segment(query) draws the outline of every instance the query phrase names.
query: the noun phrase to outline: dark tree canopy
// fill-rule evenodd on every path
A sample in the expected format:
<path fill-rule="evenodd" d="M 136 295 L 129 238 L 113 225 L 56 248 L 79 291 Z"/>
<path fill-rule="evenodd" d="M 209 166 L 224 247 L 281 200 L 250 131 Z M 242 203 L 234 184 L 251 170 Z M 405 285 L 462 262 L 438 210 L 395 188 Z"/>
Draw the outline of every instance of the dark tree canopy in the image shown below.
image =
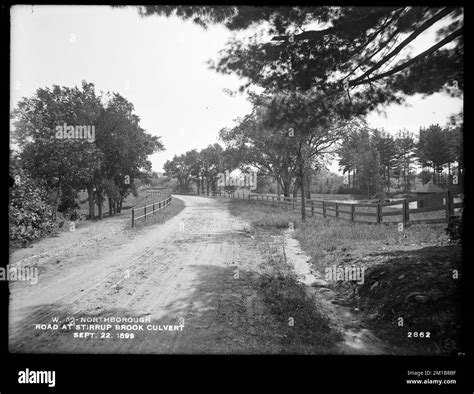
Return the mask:
<path fill-rule="evenodd" d="M 140 15 L 147 16 L 156 14 L 166 16 L 175 15 L 183 19 L 192 21 L 204 27 L 214 24 L 221 24 L 231 30 L 249 30 L 249 36 L 244 40 L 231 40 L 213 67 L 222 73 L 234 73 L 248 81 L 241 90 L 252 85 L 261 86 L 268 90 L 293 89 L 320 89 L 330 96 L 345 93 L 354 100 L 368 101 L 368 111 L 376 104 L 400 100 L 403 96 L 417 93 L 430 94 L 443 90 L 459 96 L 463 88 L 463 70 L 462 9 L 453 7 L 336 7 L 324 6 L 320 7 L 182 6 L 140 6 Z M 413 55 L 408 50 L 418 37 L 438 22 L 440 26 L 437 30 L 437 39 L 429 48 Z"/>

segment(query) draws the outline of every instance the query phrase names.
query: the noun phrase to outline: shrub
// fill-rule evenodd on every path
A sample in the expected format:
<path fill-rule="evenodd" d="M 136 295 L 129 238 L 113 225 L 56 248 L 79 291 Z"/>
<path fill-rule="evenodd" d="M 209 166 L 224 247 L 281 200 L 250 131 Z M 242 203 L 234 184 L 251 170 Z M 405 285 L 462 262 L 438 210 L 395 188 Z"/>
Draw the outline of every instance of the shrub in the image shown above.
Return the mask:
<path fill-rule="evenodd" d="M 462 219 L 459 217 L 454 216 L 450 216 L 448 223 L 448 227 L 446 229 L 446 233 L 451 241 L 460 241 L 462 238 Z"/>
<path fill-rule="evenodd" d="M 15 242 L 20 242 L 24 246 L 28 243 L 49 234 L 54 229 L 53 210 L 51 206 L 47 203 L 47 192 L 42 186 L 35 182 L 23 173 L 21 173 L 17 182 L 10 189 L 9 217 L 10 235 L 10 241 Z"/>

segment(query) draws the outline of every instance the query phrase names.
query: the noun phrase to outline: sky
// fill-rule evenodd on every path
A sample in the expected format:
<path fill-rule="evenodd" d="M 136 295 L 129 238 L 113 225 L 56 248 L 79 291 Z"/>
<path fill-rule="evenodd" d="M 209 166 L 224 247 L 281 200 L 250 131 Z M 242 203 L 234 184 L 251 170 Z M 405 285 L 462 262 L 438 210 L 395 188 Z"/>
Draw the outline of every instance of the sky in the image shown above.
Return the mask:
<path fill-rule="evenodd" d="M 223 90 L 239 88 L 241 82 L 236 76 L 219 74 L 208 68 L 207 60 L 218 60 L 218 53 L 233 34 L 221 26 L 212 26 L 206 30 L 189 21 L 155 16 L 142 18 L 135 7 L 115 8 L 107 6 L 40 6 L 18 5 L 11 8 L 11 111 L 22 97 L 32 97 L 37 89 L 54 85 L 69 86 L 80 86 L 82 80 L 93 83 L 98 91 L 116 91 L 134 104 L 136 114 L 140 117 L 142 127 L 150 134 L 160 136 L 166 150 L 150 156 L 154 171 L 163 172 L 162 165 L 174 156 L 192 149 L 201 149 L 218 141 L 219 129 L 233 126 L 236 118 L 244 116 L 251 111 L 251 106 L 242 95 L 231 97 Z M 449 116 L 462 110 L 462 100 L 452 98 L 444 94 L 435 94 L 426 98 L 416 95 L 407 100 L 408 106 L 392 105 L 386 108 L 386 115 L 372 113 L 366 118 L 370 126 L 384 129 L 392 134 L 404 128 L 414 132 L 433 123 L 445 124 Z M 432 37 L 420 35 L 420 42 L 415 50 L 425 49 Z M 330 169 L 337 172 L 337 164 L 331 163 Z"/>

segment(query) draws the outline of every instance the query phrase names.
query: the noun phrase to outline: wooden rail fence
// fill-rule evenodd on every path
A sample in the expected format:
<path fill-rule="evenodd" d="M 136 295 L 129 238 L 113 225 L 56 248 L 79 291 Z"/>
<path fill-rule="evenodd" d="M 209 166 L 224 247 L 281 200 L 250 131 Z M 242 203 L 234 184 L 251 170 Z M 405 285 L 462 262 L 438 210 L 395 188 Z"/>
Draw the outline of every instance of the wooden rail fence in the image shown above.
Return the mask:
<path fill-rule="evenodd" d="M 311 216 L 318 215 L 356 222 L 387 224 L 394 223 L 401 223 L 405 225 L 413 223 L 443 223 L 448 221 L 450 217 L 458 214 L 463 209 L 463 202 L 454 202 L 454 195 L 448 191 L 444 193 L 437 193 L 436 199 L 427 204 L 427 199 L 420 197 L 409 198 L 380 203 L 350 203 L 325 200 L 306 200 L 306 209 Z M 301 205 L 301 198 L 235 192 L 229 193 L 221 191 L 200 194 L 200 196 L 219 197 L 224 197 L 236 199 L 243 199 L 280 207 L 284 209 L 299 209 Z M 436 213 L 433 218 L 422 218 L 429 212 Z M 410 202 L 413 206 L 416 201 L 416 207 L 410 207 Z M 194 195 L 196 193 L 188 193 Z"/>
<path fill-rule="evenodd" d="M 449 218 L 457 213 L 463 206 L 463 202 L 454 202 L 454 198 L 451 192 L 449 191 L 443 193 L 438 193 L 438 199 L 427 206 L 423 206 L 426 200 L 419 197 L 404 199 L 381 203 L 350 203 L 320 200 L 306 200 L 306 210 L 311 212 L 311 216 L 318 215 L 356 222 L 375 223 L 389 224 L 392 223 L 402 223 L 405 225 L 413 223 L 439 223 L 448 222 Z M 287 209 L 295 209 L 300 207 L 301 198 L 288 198 L 280 199 L 276 196 L 252 195 L 251 193 L 247 198 L 261 203 L 282 206 Z M 429 212 L 436 213 L 433 218 L 426 218 L 424 214 Z M 410 203 L 416 203 L 416 208 L 410 207 Z"/>
<path fill-rule="evenodd" d="M 143 207 L 135 208 L 132 209 L 132 228 L 135 227 L 135 221 L 142 218 L 146 221 L 147 216 L 153 215 L 161 210 L 167 207 L 171 202 L 171 194 L 168 194 L 168 196 L 166 199 L 150 204 Z M 136 216 L 136 213 L 140 211 L 144 211 L 142 215 Z M 150 208 L 152 209 L 148 209 L 148 213 L 146 208 Z"/>

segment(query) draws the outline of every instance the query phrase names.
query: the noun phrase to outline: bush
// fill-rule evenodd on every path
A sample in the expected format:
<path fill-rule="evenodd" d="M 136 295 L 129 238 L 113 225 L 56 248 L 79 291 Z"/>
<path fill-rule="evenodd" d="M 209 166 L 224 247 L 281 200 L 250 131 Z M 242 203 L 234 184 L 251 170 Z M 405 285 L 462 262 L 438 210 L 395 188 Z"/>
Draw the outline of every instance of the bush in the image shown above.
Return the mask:
<path fill-rule="evenodd" d="M 47 194 L 45 189 L 24 174 L 19 174 L 19 182 L 15 182 L 14 186 L 10 188 L 9 221 L 10 228 L 9 233 L 11 242 L 21 242 L 24 247 L 27 243 L 51 233 L 54 228 L 53 211 L 52 207 L 47 202 Z"/>
<path fill-rule="evenodd" d="M 462 229 L 463 225 L 462 220 L 460 217 L 452 216 L 451 215 L 448 222 L 448 226 L 446 229 L 446 233 L 451 241 L 460 241 L 462 238 Z"/>
<path fill-rule="evenodd" d="M 64 186 L 61 191 L 61 198 L 58 207 L 58 211 L 68 216 L 76 210 L 80 208 L 78 201 L 78 194 L 76 190 L 70 187 Z"/>

